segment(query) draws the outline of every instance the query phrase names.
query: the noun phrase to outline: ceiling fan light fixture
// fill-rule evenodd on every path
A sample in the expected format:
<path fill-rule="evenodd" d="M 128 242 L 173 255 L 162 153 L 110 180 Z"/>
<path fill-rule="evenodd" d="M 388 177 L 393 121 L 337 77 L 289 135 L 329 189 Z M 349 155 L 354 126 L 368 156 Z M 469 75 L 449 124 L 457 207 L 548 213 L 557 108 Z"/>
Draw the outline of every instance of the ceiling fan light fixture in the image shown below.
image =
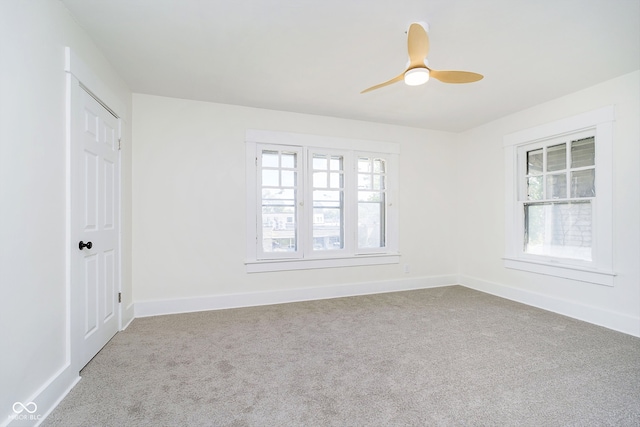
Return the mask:
<path fill-rule="evenodd" d="M 413 22 L 410 26 L 407 32 L 407 47 L 409 59 L 404 72 L 389 80 L 363 90 L 361 93 L 369 92 L 404 80 L 407 85 L 414 86 L 425 84 L 431 77 L 443 83 L 469 83 L 481 80 L 483 76 L 474 72 L 452 70 L 442 71 L 431 69 L 428 64 L 427 57 L 430 47 L 429 38 L 427 33 L 428 27 L 426 24 Z"/>
<path fill-rule="evenodd" d="M 429 79 L 429 70 L 426 68 L 416 68 L 406 71 L 404 75 L 404 83 L 410 86 L 415 86 L 425 84 Z"/>

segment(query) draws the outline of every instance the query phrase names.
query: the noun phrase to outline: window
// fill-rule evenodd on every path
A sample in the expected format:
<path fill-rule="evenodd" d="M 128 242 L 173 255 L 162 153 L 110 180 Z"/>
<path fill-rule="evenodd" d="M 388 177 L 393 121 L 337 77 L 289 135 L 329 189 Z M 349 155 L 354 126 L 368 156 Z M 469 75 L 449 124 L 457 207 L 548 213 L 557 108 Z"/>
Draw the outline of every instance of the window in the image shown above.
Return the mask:
<path fill-rule="evenodd" d="M 518 155 L 522 187 L 518 198 L 524 218 L 524 253 L 588 261 L 592 261 L 592 239 L 593 208 L 595 200 L 595 140 L 591 132 L 587 132 L 588 136 L 574 135 L 544 142 L 520 147 Z"/>
<path fill-rule="evenodd" d="M 261 152 L 257 161 L 260 171 L 260 188 L 261 210 L 260 220 L 261 226 L 261 240 L 260 251 L 263 257 L 285 257 L 298 251 L 298 241 L 297 228 L 299 213 L 297 199 L 299 189 L 300 159 L 301 155 L 300 151 L 291 148 L 265 147 Z"/>
<path fill-rule="evenodd" d="M 397 209 L 392 202 L 397 184 L 397 144 L 363 141 L 264 131 L 247 131 L 247 271 L 251 272 L 391 263 L 399 263 Z"/>
<path fill-rule="evenodd" d="M 358 194 L 357 199 L 358 205 L 358 248 L 362 250 L 369 249 L 376 249 L 385 246 L 386 231 L 385 233 L 386 201 L 386 162 L 384 158 L 377 158 L 374 156 L 360 156 L 357 160 L 357 164 Z"/>
<path fill-rule="evenodd" d="M 507 177 L 506 244 L 505 267 L 519 269 L 594 283 L 613 285 L 611 227 L 612 135 L 613 107 L 602 109 L 506 136 L 505 141 Z"/>
<path fill-rule="evenodd" d="M 345 229 L 345 173 L 344 168 L 345 158 L 343 154 L 325 152 L 311 151 L 312 210 L 313 218 L 312 225 L 313 251 L 336 251 L 345 249 L 344 235 Z"/>

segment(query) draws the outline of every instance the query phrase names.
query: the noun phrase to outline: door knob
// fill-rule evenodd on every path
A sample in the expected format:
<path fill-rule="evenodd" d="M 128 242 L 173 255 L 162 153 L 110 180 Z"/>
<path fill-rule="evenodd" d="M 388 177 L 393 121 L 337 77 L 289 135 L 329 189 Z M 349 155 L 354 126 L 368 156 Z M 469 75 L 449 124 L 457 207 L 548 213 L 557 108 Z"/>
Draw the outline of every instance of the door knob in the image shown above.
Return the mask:
<path fill-rule="evenodd" d="M 85 243 L 82 241 L 80 241 L 79 244 L 79 249 L 82 250 L 84 248 L 91 249 L 92 247 L 92 242 L 89 241 Z"/>

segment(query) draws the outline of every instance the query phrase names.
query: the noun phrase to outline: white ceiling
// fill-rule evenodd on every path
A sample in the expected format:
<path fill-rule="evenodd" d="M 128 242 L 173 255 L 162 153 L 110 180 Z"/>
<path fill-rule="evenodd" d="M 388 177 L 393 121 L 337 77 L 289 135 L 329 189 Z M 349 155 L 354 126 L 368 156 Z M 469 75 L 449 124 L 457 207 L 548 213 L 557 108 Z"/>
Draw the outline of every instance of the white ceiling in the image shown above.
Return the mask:
<path fill-rule="evenodd" d="M 98 46 L 134 92 L 394 124 L 446 131 L 461 131 L 624 74 L 640 69 L 640 0 L 61 0 Z M 431 45 L 429 66 L 438 70 L 455 69 L 477 72 L 486 76 L 480 82 L 462 85 L 446 84 L 431 79 L 425 86 L 410 87 L 401 82 L 363 95 L 359 91 L 401 74 L 407 62 L 406 31 L 411 21 L 428 22 Z"/>

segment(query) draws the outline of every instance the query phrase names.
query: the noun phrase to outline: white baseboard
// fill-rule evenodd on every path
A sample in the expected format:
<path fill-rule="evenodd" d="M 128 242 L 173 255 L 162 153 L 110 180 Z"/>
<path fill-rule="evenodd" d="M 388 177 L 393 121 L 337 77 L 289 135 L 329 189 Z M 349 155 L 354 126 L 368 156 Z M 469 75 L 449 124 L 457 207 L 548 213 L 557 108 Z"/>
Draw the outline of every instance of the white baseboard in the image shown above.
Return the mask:
<path fill-rule="evenodd" d="M 19 414 L 12 413 L 4 417 L 0 425 L 13 427 L 22 426 L 39 426 L 71 390 L 81 379 L 77 372 L 73 372 L 70 365 L 66 365 L 57 372 L 47 381 L 28 399 L 21 401 L 25 406 L 33 402 L 36 406 L 36 410 L 31 414 L 27 411 L 23 411 Z"/>
<path fill-rule="evenodd" d="M 640 337 L 640 318 L 606 310 L 599 308 L 526 290 L 483 280 L 467 276 L 460 276 L 458 282 L 463 286 L 483 292 L 553 312 L 627 334 Z"/>
<path fill-rule="evenodd" d="M 135 318 L 140 317 L 224 309 L 266 305 L 295 302 L 363 295 L 410 290 L 447 286 L 456 284 L 457 276 L 453 275 L 437 276 L 384 281 L 356 283 L 307 288 L 302 288 L 245 293 L 206 296 L 202 297 L 143 301 L 135 302 Z"/>

